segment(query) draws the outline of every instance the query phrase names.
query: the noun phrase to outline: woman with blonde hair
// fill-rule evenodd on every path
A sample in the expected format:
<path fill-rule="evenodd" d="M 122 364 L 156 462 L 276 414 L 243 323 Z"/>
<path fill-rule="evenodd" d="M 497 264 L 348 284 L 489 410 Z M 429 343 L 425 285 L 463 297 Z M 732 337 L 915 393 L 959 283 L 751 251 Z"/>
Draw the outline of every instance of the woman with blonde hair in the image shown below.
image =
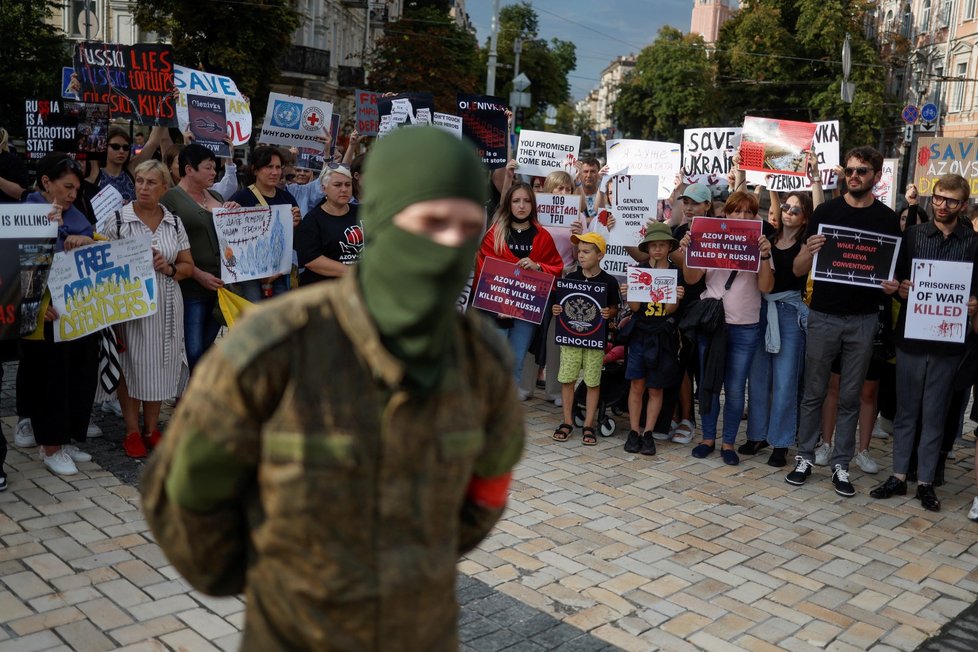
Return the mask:
<path fill-rule="evenodd" d="M 305 267 L 299 278 L 301 287 L 324 280 L 335 279 L 344 276 L 359 259 L 363 247 L 364 237 L 358 214 L 358 205 L 350 203 L 353 196 L 353 178 L 349 168 L 341 164 L 330 163 L 323 167 L 320 177 L 324 198 L 320 204 L 312 208 L 304 217 L 295 232 L 295 246 L 299 267 Z"/>
<path fill-rule="evenodd" d="M 29 184 L 29 176 L 27 168 L 18 156 L 14 153 L 9 151 L 9 136 L 6 129 L 0 127 L 0 203 L 15 203 L 21 200 Z"/>

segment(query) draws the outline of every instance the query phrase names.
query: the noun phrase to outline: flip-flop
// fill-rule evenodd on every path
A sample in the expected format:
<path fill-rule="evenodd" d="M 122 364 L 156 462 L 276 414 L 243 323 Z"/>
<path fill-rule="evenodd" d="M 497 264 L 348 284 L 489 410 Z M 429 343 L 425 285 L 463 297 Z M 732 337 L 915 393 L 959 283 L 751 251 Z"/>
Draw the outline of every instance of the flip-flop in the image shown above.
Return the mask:
<path fill-rule="evenodd" d="M 596 432 L 593 427 L 584 427 L 582 433 L 583 431 L 582 443 L 586 446 L 593 446 L 597 444 Z"/>
<path fill-rule="evenodd" d="M 571 424 L 561 423 L 555 430 L 552 436 L 553 440 L 560 442 L 566 442 L 570 437 L 574 427 Z"/>

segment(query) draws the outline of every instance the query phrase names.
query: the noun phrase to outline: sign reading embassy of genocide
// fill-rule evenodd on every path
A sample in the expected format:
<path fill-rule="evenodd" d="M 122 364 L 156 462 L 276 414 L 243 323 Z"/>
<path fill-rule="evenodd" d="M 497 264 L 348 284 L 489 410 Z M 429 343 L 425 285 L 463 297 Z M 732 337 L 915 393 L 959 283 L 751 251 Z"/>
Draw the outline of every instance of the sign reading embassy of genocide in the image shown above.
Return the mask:
<path fill-rule="evenodd" d="M 555 342 L 560 345 L 604 350 L 606 338 L 606 321 L 601 315 L 601 310 L 607 306 L 607 285 L 602 282 L 597 283 L 589 281 L 562 279 L 557 279 L 555 289 L 556 301 L 562 308 L 562 313 L 555 318 Z"/>
<path fill-rule="evenodd" d="M 756 273 L 760 267 L 759 239 L 762 232 L 762 222 L 758 220 L 714 218 L 708 217 L 694 217 L 690 229 L 690 242 L 686 252 L 686 265 L 694 268 L 734 270 Z"/>
<path fill-rule="evenodd" d="M 173 51 L 170 46 L 155 44 L 124 45 L 88 42 L 77 43 L 74 54 L 74 69 L 80 83 L 83 102 L 108 104 L 111 117 L 127 119 L 142 125 L 175 126 L 177 122 L 176 109 L 173 95 L 174 85 Z"/>
<path fill-rule="evenodd" d="M 46 204 L 0 204 L 0 340 L 15 339 L 35 331 L 40 313 L 40 308 L 53 258 L 58 225 L 47 218 L 52 206 Z"/>
<path fill-rule="evenodd" d="M 484 263 L 475 290 L 473 305 L 476 308 L 533 323 L 540 324 L 548 304 L 550 292 L 554 282 L 554 276 L 543 272 L 521 269 L 516 264 L 493 258 L 487 258 Z"/>
<path fill-rule="evenodd" d="M 824 224 L 820 224 L 818 233 L 826 237 L 825 243 L 815 255 L 812 268 L 812 280 L 879 288 L 883 281 L 893 278 L 897 256 L 901 242 L 901 237 Z"/>

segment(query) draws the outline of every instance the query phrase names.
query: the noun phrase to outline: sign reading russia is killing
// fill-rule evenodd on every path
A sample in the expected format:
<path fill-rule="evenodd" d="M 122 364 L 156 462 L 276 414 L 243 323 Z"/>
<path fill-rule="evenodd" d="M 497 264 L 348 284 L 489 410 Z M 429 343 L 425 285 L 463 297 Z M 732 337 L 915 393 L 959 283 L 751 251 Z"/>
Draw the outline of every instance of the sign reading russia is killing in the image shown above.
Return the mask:
<path fill-rule="evenodd" d="M 88 42 L 77 44 L 74 54 L 74 71 L 81 85 L 82 98 L 83 102 L 108 104 L 111 117 L 127 119 L 143 125 L 175 126 L 177 121 L 176 108 L 173 95 L 174 85 L 173 52 L 171 46 L 155 44 L 125 45 Z"/>

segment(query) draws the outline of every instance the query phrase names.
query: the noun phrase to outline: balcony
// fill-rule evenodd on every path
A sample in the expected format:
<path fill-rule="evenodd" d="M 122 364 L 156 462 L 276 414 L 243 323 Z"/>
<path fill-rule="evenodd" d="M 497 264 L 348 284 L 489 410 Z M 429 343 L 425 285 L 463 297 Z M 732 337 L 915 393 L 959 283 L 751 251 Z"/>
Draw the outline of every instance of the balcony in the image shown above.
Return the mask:
<path fill-rule="evenodd" d="M 343 5 L 348 8 L 366 8 L 367 4 L 367 0 L 342 0 Z"/>
<path fill-rule="evenodd" d="M 364 84 L 365 76 L 363 67 L 345 66 L 338 66 L 337 81 L 340 88 L 361 88 Z"/>
<path fill-rule="evenodd" d="M 371 26 L 385 26 L 389 21 L 389 8 L 385 5 L 381 6 L 371 7 L 369 13 Z"/>
<path fill-rule="evenodd" d="M 328 78 L 330 74 L 330 51 L 296 45 L 291 45 L 284 55 L 279 60 L 279 67 L 284 72 L 291 72 L 319 76 Z"/>

